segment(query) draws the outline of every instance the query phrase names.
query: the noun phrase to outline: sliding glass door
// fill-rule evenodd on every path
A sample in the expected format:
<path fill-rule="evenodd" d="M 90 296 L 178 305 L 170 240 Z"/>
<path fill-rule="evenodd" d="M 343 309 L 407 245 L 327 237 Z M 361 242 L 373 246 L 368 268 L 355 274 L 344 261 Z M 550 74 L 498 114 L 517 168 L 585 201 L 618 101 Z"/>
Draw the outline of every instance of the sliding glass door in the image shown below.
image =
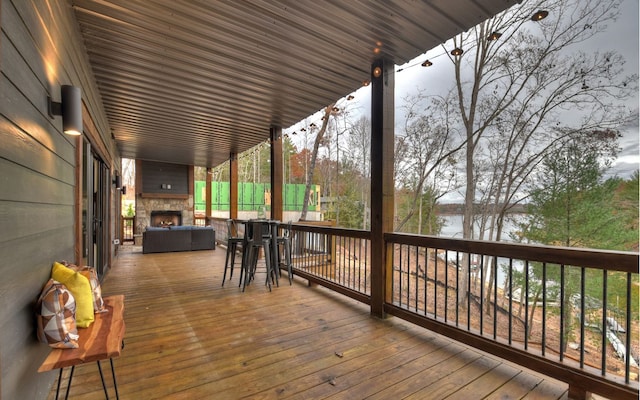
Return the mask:
<path fill-rule="evenodd" d="M 90 143 L 85 140 L 83 150 L 83 199 L 82 203 L 83 211 L 83 264 L 95 267 L 100 279 L 107 272 L 109 257 L 109 221 L 110 171 L 108 167 L 92 149 Z"/>

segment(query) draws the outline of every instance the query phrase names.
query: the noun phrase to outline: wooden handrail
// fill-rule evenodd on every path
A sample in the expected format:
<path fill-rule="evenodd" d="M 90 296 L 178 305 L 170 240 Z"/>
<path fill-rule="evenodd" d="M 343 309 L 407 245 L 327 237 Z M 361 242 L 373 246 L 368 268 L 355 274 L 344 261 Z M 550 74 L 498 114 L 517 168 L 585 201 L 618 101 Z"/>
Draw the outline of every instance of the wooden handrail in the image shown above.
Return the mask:
<path fill-rule="evenodd" d="M 527 346 L 514 340 L 496 337 L 464 327 L 458 327 L 456 322 L 438 315 L 429 315 L 424 308 L 418 312 L 416 304 L 418 292 L 414 281 L 411 296 L 411 305 L 389 298 L 384 305 L 385 312 L 465 343 L 472 346 L 568 383 L 571 397 L 576 398 L 591 392 L 622 399 L 638 398 L 638 382 L 633 380 L 625 382 L 625 378 L 590 366 L 579 360 L 574 361 L 568 356 L 556 360 L 539 349 L 532 352 Z M 399 233 L 385 233 L 384 238 L 390 260 L 401 245 L 410 247 L 415 254 L 421 253 L 423 270 L 434 267 L 423 264 L 436 261 L 425 261 L 427 253 L 432 257 L 443 257 L 446 252 L 464 254 L 493 259 L 495 268 L 498 258 L 521 262 L 530 269 L 535 264 L 546 265 L 550 268 L 573 268 L 583 271 L 587 269 L 618 274 L 623 273 L 629 282 L 637 276 L 640 258 L 638 253 L 630 252 L 560 247 L 512 243 L 457 239 Z M 339 254 L 319 253 L 307 253 L 294 262 L 294 273 L 312 282 L 326 287 L 364 303 L 370 304 L 370 279 L 372 262 L 361 258 L 369 256 L 371 233 L 366 231 L 314 225 L 309 223 L 299 222 L 292 225 L 294 234 L 310 237 L 320 243 L 331 243 L 332 248 L 339 242 Z M 403 273 L 395 263 L 392 271 L 387 272 L 386 291 L 402 290 L 406 293 L 407 287 L 395 287 L 400 279 L 420 280 L 424 286 L 427 273 L 406 269 Z M 350 247 L 366 250 L 355 258 Z M 433 281 L 445 291 L 446 281 Z M 628 302 L 626 320 L 633 318 Z M 497 295 L 492 292 L 491 307 L 497 302 Z M 480 275 L 483 268 L 481 263 L 474 266 Z M 458 291 L 454 286 L 447 290 Z M 550 356 L 554 349 L 547 349 Z M 406 249 L 406 256 L 410 256 L 410 251 Z M 631 353 L 627 342 L 627 354 Z M 627 331 L 631 327 L 627 321 Z"/>

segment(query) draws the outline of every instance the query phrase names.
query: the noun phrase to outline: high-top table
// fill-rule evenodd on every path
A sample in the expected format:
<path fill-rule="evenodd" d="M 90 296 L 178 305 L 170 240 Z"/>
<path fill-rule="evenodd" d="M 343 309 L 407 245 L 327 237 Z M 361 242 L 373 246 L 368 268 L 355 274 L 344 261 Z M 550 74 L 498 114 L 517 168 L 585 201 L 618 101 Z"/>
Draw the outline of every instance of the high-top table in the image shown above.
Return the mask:
<path fill-rule="evenodd" d="M 277 239 L 278 229 L 281 223 L 280 221 L 267 219 L 252 219 L 248 220 L 237 220 L 238 223 L 242 223 L 244 226 L 244 237 L 243 250 L 242 267 L 245 272 L 245 277 L 244 275 L 245 282 L 240 282 L 245 286 L 251 280 L 251 266 L 247 264 L 248 262 L 249 248 L 248 244 L 250 238 L 253 233 L 250 224 L 262 224 L 263 226 L 268 225 L 267 229 L 270 234 L 271 248 L 270 255 L 271 259 L 270 262 L 275 272 L 275 281 L 278 286 L 278 248 Z M 268 275 L 266 279 L 270 279 Z"/>

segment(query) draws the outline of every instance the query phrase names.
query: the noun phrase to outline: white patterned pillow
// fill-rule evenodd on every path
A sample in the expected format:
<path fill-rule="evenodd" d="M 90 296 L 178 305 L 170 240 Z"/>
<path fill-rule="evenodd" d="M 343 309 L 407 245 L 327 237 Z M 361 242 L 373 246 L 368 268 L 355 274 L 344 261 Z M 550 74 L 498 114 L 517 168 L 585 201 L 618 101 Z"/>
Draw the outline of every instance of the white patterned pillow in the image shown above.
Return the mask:
<path fill-rule="evenodd" d="M 75 299 L 69 290 L 62 284 L 52 279 L 50 279 L 44 287 L 38 300 L 36 305 L 37 315 L 37 335 L 39 340 L 54 348 L 78 348 L 78 334 L 75 317 Z"/>

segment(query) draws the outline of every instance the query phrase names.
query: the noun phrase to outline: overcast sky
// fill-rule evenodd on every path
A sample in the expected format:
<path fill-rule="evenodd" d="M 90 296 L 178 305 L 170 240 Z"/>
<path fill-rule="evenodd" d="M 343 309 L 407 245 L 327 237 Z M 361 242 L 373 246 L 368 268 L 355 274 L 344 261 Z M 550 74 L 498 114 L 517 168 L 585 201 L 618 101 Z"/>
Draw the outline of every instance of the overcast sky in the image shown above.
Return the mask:
<path fill-rule="evenodd" d="M 395 83 L 396 87 L 396 113 L 399 113 L 403 98 L 408 94 L 414 94 L 422 90 L 426 90 L 430 93 L 438 93 L 438 86 L 443 94 L 451 87 L 450 83 L 454 80 L 453 69 L 450 62 L 446 59 L 440 46 L 429 51 L 404 65 L 397 68 L 402 70 L 396 73 Z M 639 21 L 640 13 L 638 0 L 623 0 L 620 10 L 620 14 L 616 23 L 610 25 L 605 33 L 590 39 L 589 47 L 596 51 L 616 50 L 626 58 L 625 70 L 627 76 L 639 72 Z M 638 120 L 622 129 L 623 137 L 620 142 L 621 151 L 609 174 L 626 178 L 640 168 L 640 130 L 638 126 Z M 356 99 L 348 104 L 354 114 L 360 113 L 369 116 L 370 112 L 370 87 L 363 87 L 354 93 Z M 634 98 L 629 100 L 628 106 L 635 110 L 639 110 L 639 97 L 637 93 Z M 434 65 L 428 68 L 424 68 L 419 65 L 427 58 L 433 61 Z M 308 119 L 308 123 L 315 122 L 319 125 L 320 115 L 315 116 Z M 303 125 L 298 124 L 284 131 L 299 130 Z M 296 143 L 300 149 L 303 143 Z M 399 119 L 397 114 L 396 119 L 396 125 Z"/>

